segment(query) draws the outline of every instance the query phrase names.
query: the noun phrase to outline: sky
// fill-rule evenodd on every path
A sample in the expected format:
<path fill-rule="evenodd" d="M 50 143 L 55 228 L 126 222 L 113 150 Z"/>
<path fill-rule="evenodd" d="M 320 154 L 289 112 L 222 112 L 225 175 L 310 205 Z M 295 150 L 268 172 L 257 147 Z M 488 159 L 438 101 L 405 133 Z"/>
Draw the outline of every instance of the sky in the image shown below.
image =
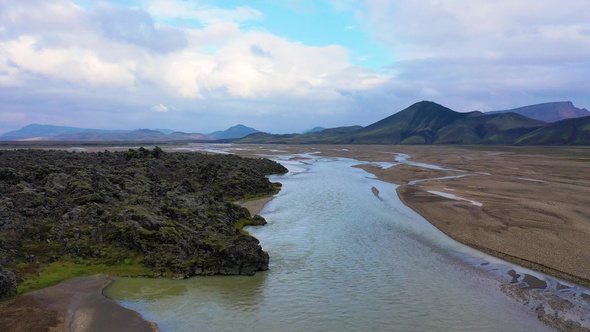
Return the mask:
<path fill-rule="evenodd" d="M 0 134 L 32 123 L 106 129 L 160 128 L 188 132 L 208 133 L 241 124 L 272 133 L 300 132 L 317 126 L 330 127 L 370 124 L 423 100 L 433 101 L 460 112 L 500 110 L 553 101 L 571 101 L 578 107 L 590 108 L 590 2 L 586 0 L 340 0 L 329 1 L 309 0 L 200 1 L 185 0 L 0 0 Z"/>

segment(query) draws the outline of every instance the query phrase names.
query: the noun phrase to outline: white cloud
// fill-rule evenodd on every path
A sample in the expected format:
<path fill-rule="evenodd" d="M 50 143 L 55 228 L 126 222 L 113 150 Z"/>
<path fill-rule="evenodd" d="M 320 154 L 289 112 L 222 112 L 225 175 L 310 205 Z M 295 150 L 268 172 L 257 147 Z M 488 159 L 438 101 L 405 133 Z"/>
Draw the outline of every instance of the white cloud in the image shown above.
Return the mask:
<path fill-rule="evenodd" d="M 540 57 L 553 61 L 568 60 L 573 56 L 590 55 L 590 35 L 584 32 L 590 30 L 590 16 L 587 0 L 573 0 L 566 2 L 555 0 L 539 0 L 533 5 L 527 0 L 506 0 L 484 1 L 457 0 L 449 1 L 433 0 L 401 1 L 365 0 L 365 9 L 359 16 L 374 33 L 376 37 L 392 46 L 398 59 L 404 60 L 439 57 L 452 58 L 478 57 L 485 58 L 510 59 L 515 54 L 528 60 L 534 60 Z"/>
<path fill-rule="evenodd" d="M 225 9 L 209 5 L 205 5 L 201 2 L 194 2 L 175 0 L 151 0 L 146 7 L 149 12 L 155 17 L 169 19 L 193 19 L 207 25 L 211 25 L 226 22 L 243 22 L 262 19 L 265 16 L 259 11 L 250 7 L 244 6 L 240 6 L 230 9 Z"/>
<path fill-rule="evenodd" d="M 539 0 L 533 4 L 527 0 L 486 0 L 482 1 L 460 0 L 401 0 L 397 1 L 375 0 L 364 0 L 362 8 L 357 14 L 361 24 L 379 40 L 390 46 L 396 60 L 391 67 L 395 77 L 388 85 L 389 92 L 410 103 L 412 99 L 428 98 L 460 110 L 470 110 L 474 107 L 489 109 L 509 108 L 546 101 L 567 100 L 590 103 L 587 93 L 590 82 L 578 74 L 590 68 L 590 13 L 587 0 L 573 0 L 566 2 L 555 0 Z"/>
<path fill-rule="evenodd" d="M 152 106 L 151 110 L 155 112 L 164 113 L 168 112 L 169 110 L 169 108 L 162 104 L 160 104 Z"/>
<path fill-rule="evenodd" d="M 84 9 L 60 0 L 37 3 L 35 8 L 29 8 L 24 4 L 20 10 L 10 12 L 15 29 L 13 38 L 0 43 L 0 68 L 5 68 L 6 75 L 0 77 L 0 84 L 26 84 L 41 78 L 53 84 L 64 82 L 86 86 L 98 86 L 136 91 L 147 88 L 158 89 L 157 93 L 174 97 L 204 99 L 229 98 L 269 98 L 275 96 L 294 96 L 306 98 L 332 99 L 341 97 L 338 91 L 368 89 L 383 82 L 387 79 L 352 66 L 346 49 L 337 45 L 311 47 L 260 31 L 242 31 L 236 23 L 221 21 L 240 21 L 260 18 L 261 14 L 251 8 L 239 7 L 229 10 L 211 7 L 199 7 L 190 2 L 176 1 L 173 6 L 167 1 L 150 1 L 148 8 L 162 17 L 194 17 L 212 24 L 202 29 L 177 29 L 176 33 L 187 42 L 172 44 L 163 51 L 155 41 L 165 39 L 159 34 L 176 32 L 155 25 L 148 15 L 138 9 L 117 8 L 111 5 L 100 5 Z M 43 28 L 35 29 L 21 24 L 19 17 L 44 21 L 36 13 L 45 9 L 67 20 L 57 38 L 46 34 Z M 80 25 L 76 30 L 66 29 L 69 21 Z M 118 28 L 105 30 L 111 19 Z M 212 46 L 216 51 L 210 52 Z"/>
<path fill-rule="evenodd" d="M 62 80 L 67 82 L 93 86 L 102 85 L 130 89 L 134 87 L 134 77 L 132 73 L 136 64 L 125 60 L 117 63 L 113 63 L 100 58 L 94 50 L 84 49 L 75 47 L 63 48 L 46 48 L 40 47 L 39 42 L 35 37 L 27 36 L 22 36 L 15 40 L 0 43 L 0 59 L 4 59 L 4 63 L 0 64 L 3 67 L 12 67 L 13 85 L 21 85 L 28 75 L 43 75 L 55 80 Z M 16 67 L 19 73 L 14 73 Z"/>

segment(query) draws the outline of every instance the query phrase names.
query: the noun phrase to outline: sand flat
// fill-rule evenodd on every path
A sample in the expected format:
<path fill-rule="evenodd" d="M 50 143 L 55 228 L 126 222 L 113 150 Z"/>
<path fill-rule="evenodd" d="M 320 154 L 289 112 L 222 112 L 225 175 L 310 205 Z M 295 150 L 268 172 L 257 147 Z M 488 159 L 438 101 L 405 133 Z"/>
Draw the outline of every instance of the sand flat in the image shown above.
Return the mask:
<path fill-rule="evenodd" d="M 449 236 L 460 242 L 506 260 L 585 286 L 590 286 L 590 197 L 590 147 L 565 147 L 409 146 L 357 145 L 279 145 L 283 154 L 315 152 L 322 156 L 354 158 L 358 160 L 372 162 L 394 162 L 397 153 L 409 154 L 411 161 L 442 166 L 448 169 L 440 170 L 404 164 L 385 169 L 371 164 L 359 166 L 382 180 L 400 185 L 397 191 L 403 202 Z M 464 201 L 442 197 L 428 191 L 446 192 L 468 200 Z M 259 144 L 255 149 L 258 154 L 265 149 L 279 149 L 270 144 L 262 149 Z M 246 144 L 238 154 L 249 155 Z M 434 179 L 464 175 L 458 178 Z M 474 205 L 470 201 L 479 202 L 481 206 Z"/>
<path fill-rule="evenodd" d="M 4 302 L 0 304 L 0 311 L 2 315 L 0 322 L 0 331 L 83 331 L 92 332 L 115 331 L 128 331 L 147 332 L 158 331 L 157 326 L 153 323 L 145 321 L 137 312 L 123 307 L 102 295 L 102 290 L 113 281 L 107 277 L 102 275 L 90 276 L 70 279 L 51 287 L 25 294 Z"/>

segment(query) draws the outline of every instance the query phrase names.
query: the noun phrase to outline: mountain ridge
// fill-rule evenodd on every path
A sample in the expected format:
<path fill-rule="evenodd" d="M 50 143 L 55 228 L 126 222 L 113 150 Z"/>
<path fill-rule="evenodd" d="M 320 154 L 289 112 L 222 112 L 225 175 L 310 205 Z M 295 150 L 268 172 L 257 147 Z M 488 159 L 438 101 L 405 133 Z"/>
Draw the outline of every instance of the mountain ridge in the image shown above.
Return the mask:
<path fill-rule="evenodd" d="M 283 134 L 279 135 L 267 133 L 239 124 L 223 131 L 219 131 L 206 135 L 198 133 L 189 133 L 149 129 L 127 130 L 111 130 L 32 124 L 17 130 L 0 135 L 0 140 L 91 141 L 198 141 L 233 143 L 319 144 L 391 144 L 426 145 L 434 144 L 543 145 L 590 145 L 590 127 L 587 123 L 590 114 L 587 110 L 577 108 L 570 102 L 558 102 L 533 105 L 517 108 L 517 112 L 502 111 L 483 113 L 478 111 L 468 112 L 458 112 L 431 101 L 421 101 L 365 127 L 359 126 L 350 126 L 331 128 L 303 133 Z M 552 116 L 562 116 L 589 113 L 586 117 L 571 118 L 550 122 L 536 119 L 520 114 L 540 111 L 547 109 Z M 580 113 L 571 113 L 575 109 Z"/>
<path fill-rule="evenodd" d="M 487 114 L 492 114 L 512 112 L 517 113 L 530 118 L 546 122 L 556 122 L 564 119 L 585 117 L 586 116 L 590 116 L 590 112 L 584 108 L 576 108 L 571 101 L 562 101 L 560 102 L 553 102 L 530 105 L 507 110 L 487 112 Z"/>
<path fill-rule="evenodd" d="M 403 144 L 414 145 L 437 144 L 451 144 L 476 145 L 480 144 L 495 145 L 590 145 L 590 125 L 584 125 L 589 117 L 584 118 L 575 126 L 575 130 L 571 129 L 577 119 L 568 119 L 550 123 L 530 118 L 514 112 L 503 112 L 492 114 L 475 111 L 466 113 L 457 112 L 431 101 L 422 101 L 412 105 L 401 111 L 367 126 L 349 130 L 339 134 L 327 135 L 326 130 L 315 133 L 296 134 L 284 135 L 260 134 L 230 141 L 239 143 L 328 144 Z M 326 129 L 331 133 L 337 133 L 339 128 Z M 554 137 L 556 141 L 549 139 L 542 139 L 543 135 Z"/>

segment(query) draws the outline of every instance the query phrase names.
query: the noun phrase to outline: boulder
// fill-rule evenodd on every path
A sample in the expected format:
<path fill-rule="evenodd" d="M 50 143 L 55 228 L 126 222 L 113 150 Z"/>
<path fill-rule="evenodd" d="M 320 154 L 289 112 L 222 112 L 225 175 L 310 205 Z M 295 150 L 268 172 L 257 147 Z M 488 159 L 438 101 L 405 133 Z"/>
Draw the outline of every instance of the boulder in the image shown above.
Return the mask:
<path fill-rule="evenodd" d="M 10 271 L 0 268 L 0 301 L 11 297 L 17 294 L 17 289 L 18 283 L 15 274 Z"/>

